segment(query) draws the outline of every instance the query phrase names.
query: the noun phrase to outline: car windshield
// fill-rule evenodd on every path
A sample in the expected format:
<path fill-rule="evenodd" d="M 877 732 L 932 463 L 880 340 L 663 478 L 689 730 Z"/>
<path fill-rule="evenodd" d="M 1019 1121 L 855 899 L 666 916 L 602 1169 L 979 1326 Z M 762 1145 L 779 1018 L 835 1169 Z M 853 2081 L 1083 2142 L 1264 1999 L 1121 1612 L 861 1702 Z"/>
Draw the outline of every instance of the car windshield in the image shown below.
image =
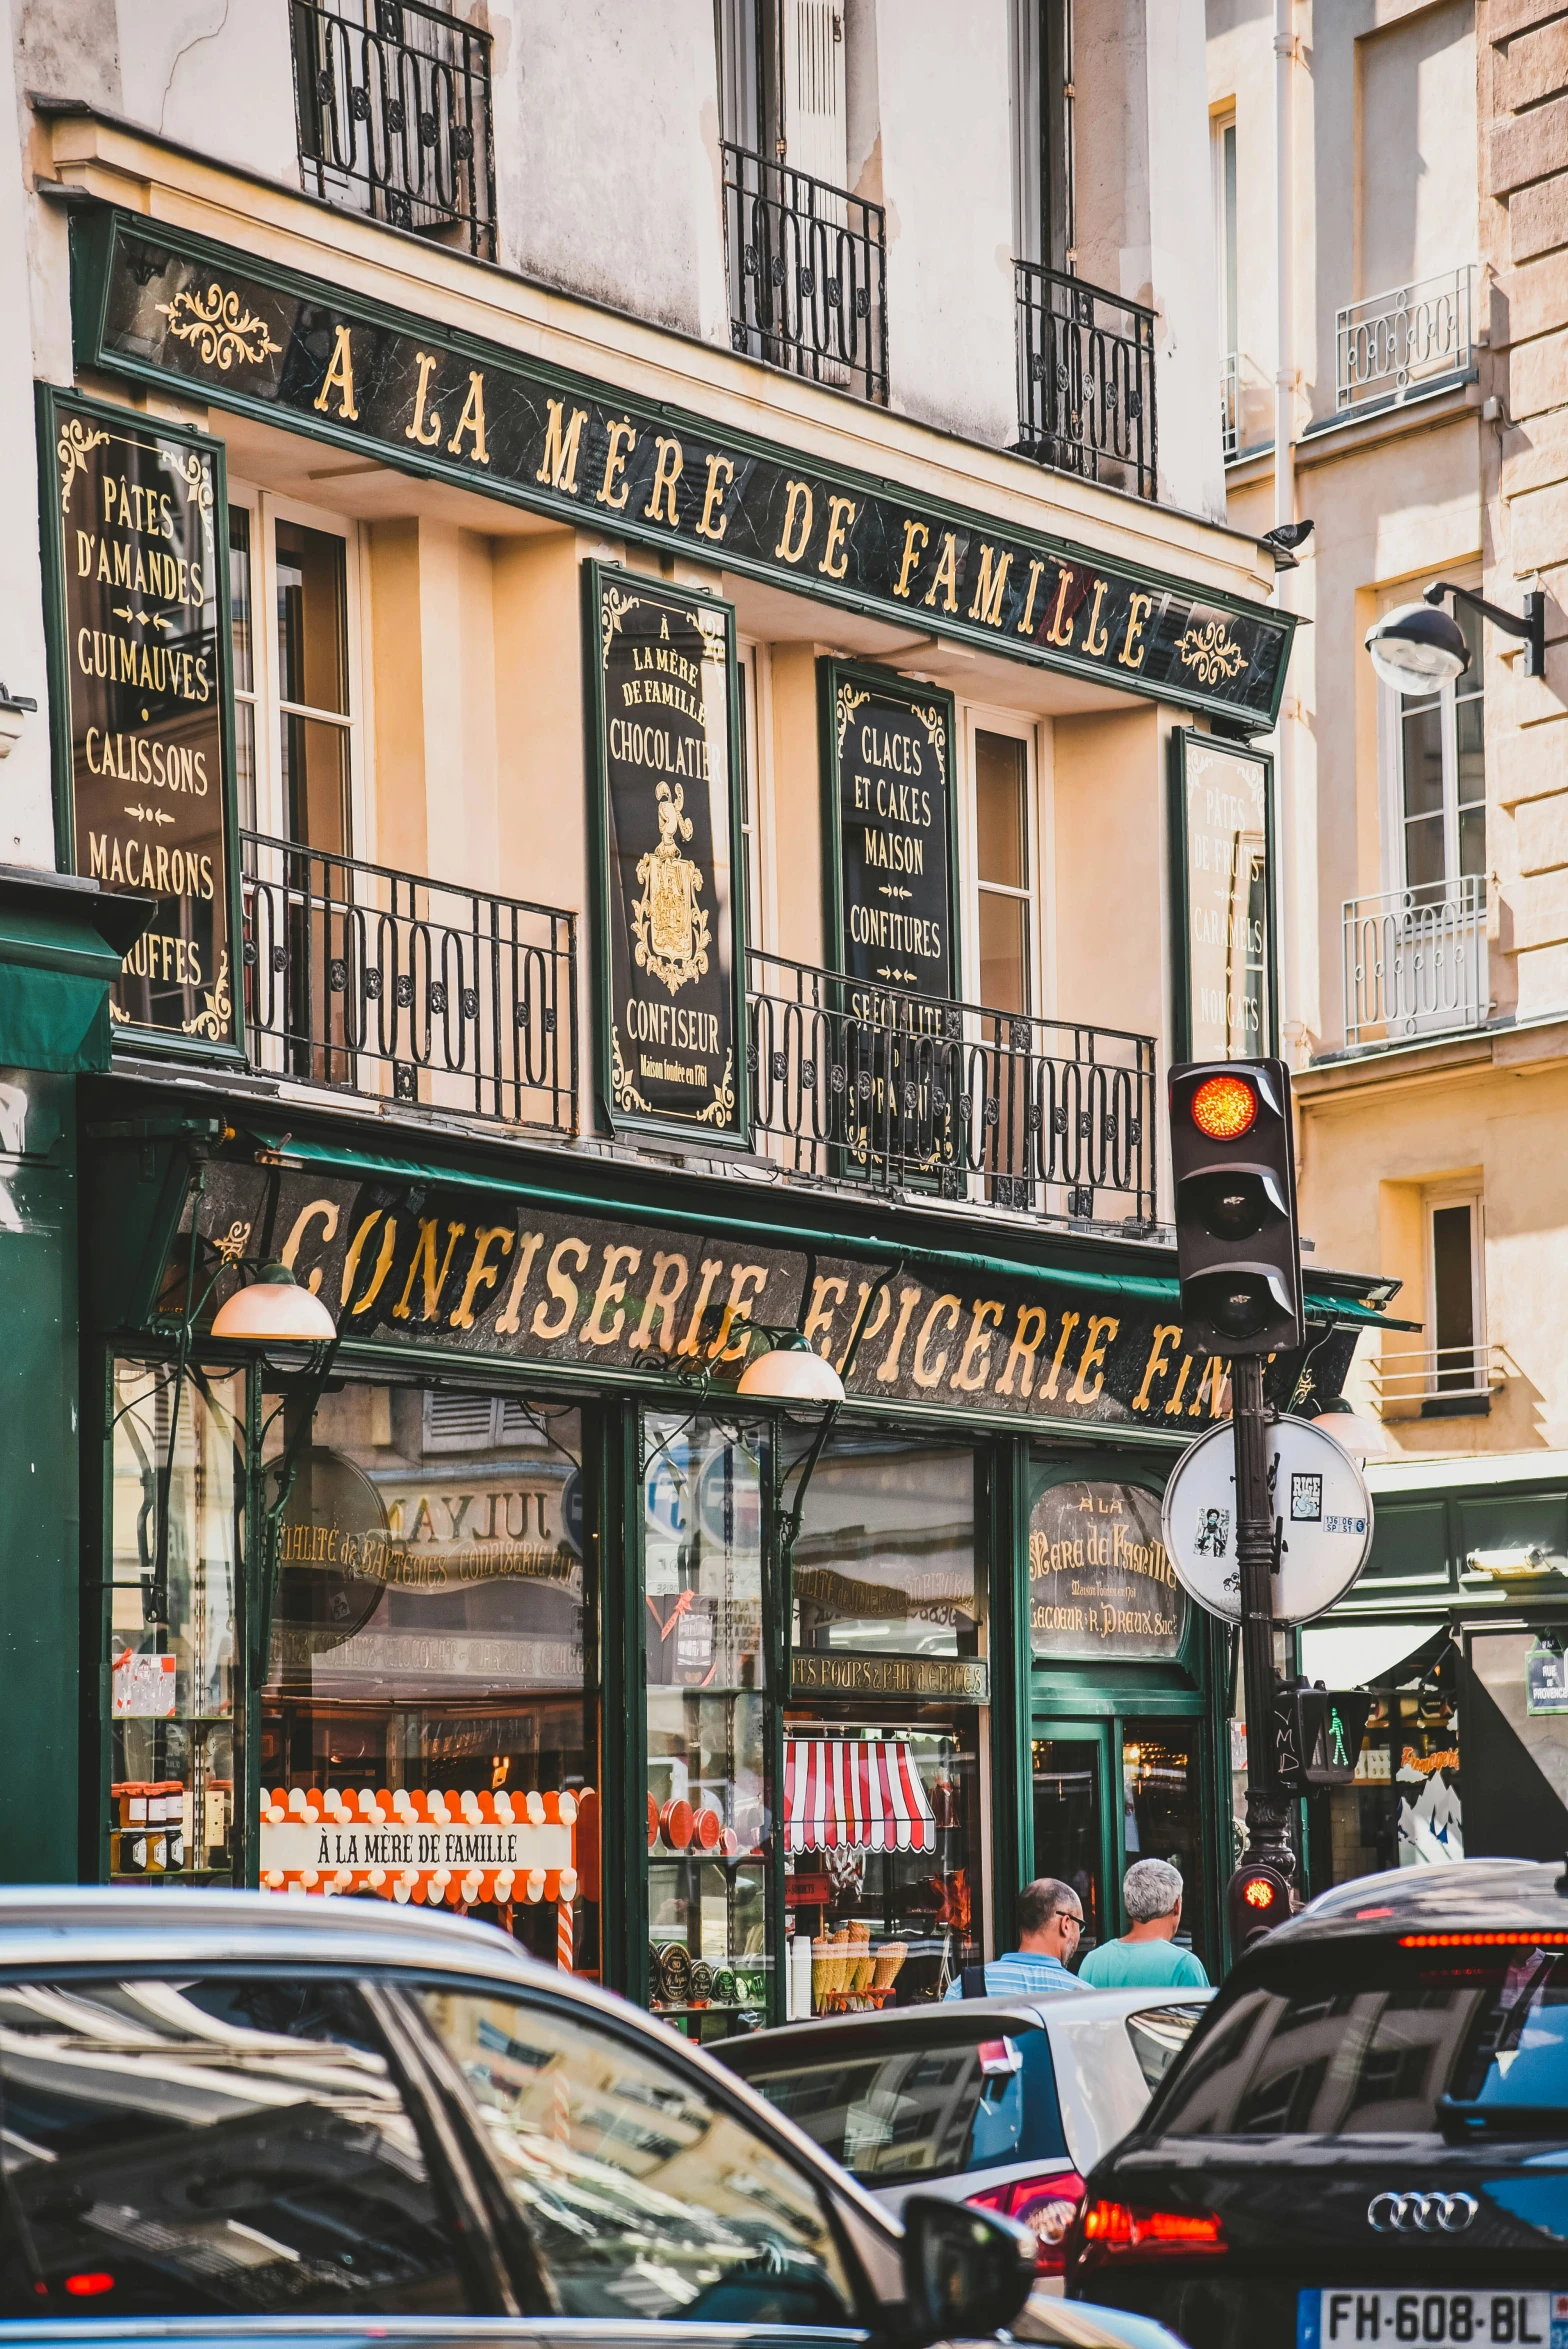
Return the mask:
<path fill-rule="evenodd" d="M 749 2082 L 862 2182 L 882 2186 L 940 2178 L 1032 2160 L 1067 2159 L 1049 2042 L 1045 2029 L 1008 2022 L 1005 2036 L 1000 2018 L 955 2012 L 950 2028 L 822 2034 L 803 2048 L 770 2050 L 765 2035 L 746 2044 L 740 2068 Z"/>
<path fill-rule="evenodd" d="M 1502 2133 L 1546 2112 L 1568 2120 L 1568 1948 L 1479 1934 L 1343 1943 L 1279 1953 L 1265 1976 L 1217 2002 L 1209 2024 L 1150 2109 L 1148 2134 L 1163 2138 L 1254 2136 L 1375 2137 L 1428 2131 Z"/>

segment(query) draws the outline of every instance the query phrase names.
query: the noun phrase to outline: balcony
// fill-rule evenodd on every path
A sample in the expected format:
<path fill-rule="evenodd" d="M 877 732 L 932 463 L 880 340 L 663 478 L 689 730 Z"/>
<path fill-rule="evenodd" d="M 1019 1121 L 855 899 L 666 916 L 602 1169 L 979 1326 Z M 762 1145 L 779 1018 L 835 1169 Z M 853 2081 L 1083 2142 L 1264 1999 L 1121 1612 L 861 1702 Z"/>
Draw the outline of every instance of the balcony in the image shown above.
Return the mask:
<path fill-rule="evenodd" d="M 1472 1415 L 1489 1409 L 1490 1396 L 1500 1390 L 1514 1371 L 1502 1346 L 1483 1339 L 1466 1345 L 1388 1352 L 1368 1365 L 1379 1414 L 1384 1419 L 1414 1416 Z"/>
<path fill-rule="evenodd" d="M 884 210 L 790 166 L 723 141 L 724 230 L 732 349 L 803 377 L 852 392 L 873 403 L 886 404 L 888 394 Z"/>
<path fill-rule="evenodd" d="M 1153 311 L 1064 274 L 1033 263 L 1015 262 L 1019 431 L 1018 451 L 1052 468 L 1124 489 L 1150 501 L 1156 496 L 1156 426 Z"/>
<path fill-rule="evenodd" d="M 1392 289 L 1343 308 L 1336 313 L 1336 409 L 1342 414 L 1376 406 L 1395 406 L 1447 379 L 1463 376 L 1472 367 L 1472 266 L 1467 264 L 1447 273 Z"/>
<path fill-rule="evenodd" d="M 1231 353 L 1223 358 L 1221 370 L 1221 420 L 1223 457 L 1228 463 L 1236 457 L 1241 445 L 1241 409 L 1238 353 Z"/>
<path fill-rule="evenodd" d="M 299 158 L 304 189 L 332 203 L 495 260 L 496 217 L 491 100 L 491 38 L 430 0 L 290 0 Z"/>
<path fill-rule="evenodd" d="M 1342 924 L 1347 1048 L 1357 1049 L 1461 1031 L 1483 1024 L 1490 1015 L 1484 877 L 1467 875 L 1456 881 L 1431 883 L 1344 902 Z"/>
<path fill-rule="evenodd" d="M 242 831 L 243 974 L 247 1044 L 255 1071 L 360 1096 L 568 1136 L 577 1132 L 576 920 L 571 914 L 489 893 L 479 893 Z"/>
<path fill-rule="evenodd" d="M 1154 1042 L 1151 1038 L 878 988 L 753 950 L 748 973 L 750 1060 L 758 1145 L 796 1177 L 862 1184 L 875 1191 L 984 1203 L 1044 1221 L 1151 1228 L 1156 1218 Z"/>

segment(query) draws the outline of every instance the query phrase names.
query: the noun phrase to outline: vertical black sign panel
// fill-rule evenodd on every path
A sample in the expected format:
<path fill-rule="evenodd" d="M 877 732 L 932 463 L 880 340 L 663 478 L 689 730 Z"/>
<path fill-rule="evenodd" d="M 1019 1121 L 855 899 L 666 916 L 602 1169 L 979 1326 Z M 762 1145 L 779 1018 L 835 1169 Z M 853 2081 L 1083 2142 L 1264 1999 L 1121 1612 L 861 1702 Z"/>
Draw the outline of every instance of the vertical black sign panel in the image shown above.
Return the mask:
<path fill-rule="evenodd" d="M 227 546 L 220 445 L 198 434 L 147 424 L 113 410 L 51 394 L 44 399 L 46 536 L 54 554 L 51 619 L 58 693 L 69 727 L 56 749 L 62 836 L 74 869 L 109 890 L 140 892 L 159 901 L 153 922 L 131 950 L 110 1000 L 115 1023 L 220 1045 L 234 1041 L 225 740 L 228 679 L 219 548 Z"/>
<path fill-rule="evenodd" d="M 829 870 L 839 967 L 855 980 L 944 998 L 955 994 L 958 971 L 953 901 L 955 868 L 952 775 L 953 706 L 950 698 L 932 688 L 832 662 L 823 663 L 825 750 L 829 782 Z"/>
<path fill-rule="evenodd" d="M 739 990 L 742 977 L 731 844 L 737 836 L 733 634 L 730 608 L 630 573 L 590 566 L 599 837 L 598 880 L 601 955 L 600 1082 L 612 1123 L 706 1130 L 720 1141 L 744 1138 L 745 1119 Z"/>
<path fill-rule="evenodd" d="M 1273 847 L 1272 762 L 1266 754 L 1181 729 L 1171 736 L 1174 864 L 1180 901 L 1176 910 L 1178 1059 L 1269 1057 L 1277 1051 L 1272 904 Z"/>

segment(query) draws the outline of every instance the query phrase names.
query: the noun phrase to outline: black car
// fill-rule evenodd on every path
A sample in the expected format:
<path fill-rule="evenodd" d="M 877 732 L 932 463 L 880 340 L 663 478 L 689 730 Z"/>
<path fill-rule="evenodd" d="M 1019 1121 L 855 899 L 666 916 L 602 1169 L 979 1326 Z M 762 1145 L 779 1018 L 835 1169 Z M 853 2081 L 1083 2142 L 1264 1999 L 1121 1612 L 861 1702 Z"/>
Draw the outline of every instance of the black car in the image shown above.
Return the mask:
<path fill-rule="evenodd" d="M 1201 2349 L 1387 2349 L 1568 2349 L 1568 1870 L 1519 1861 L 1479 1860 L 1364 1878 L 1322 1897 L 1240 1961 L 1132 2132 L 1093 2169 L 1067 2244 L 1067 2293 L 1152 2315 Z"/>

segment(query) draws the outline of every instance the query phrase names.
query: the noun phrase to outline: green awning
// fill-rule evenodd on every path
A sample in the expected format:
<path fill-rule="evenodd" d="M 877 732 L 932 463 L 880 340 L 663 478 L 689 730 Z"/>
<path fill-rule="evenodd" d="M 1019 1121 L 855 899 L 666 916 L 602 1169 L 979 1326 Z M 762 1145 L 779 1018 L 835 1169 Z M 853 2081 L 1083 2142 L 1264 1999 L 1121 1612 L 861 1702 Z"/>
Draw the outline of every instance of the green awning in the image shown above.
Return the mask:
<path fill-rule="evenodd" d="M 124 955 L 154 910 L 151 899 L 101 892 L 96 885 L 70 876 L 13 868 L 0 871 L 0 1066 L 79 1075 L 107 1070 L 112 1056 L 109 988 L 119 975 Z"/>
<path fill-rule="evenodd" d="M 732 1233 L 787 1247 L 886 1263 L 897 1258 L 912 1268 L 922 1265 L 1020 1282 L 1090 1289 L 1179 1306 L 1179 1284 L 1173 1276 L 1104 1270 L 1081 1264 L 1051 1264 L 933 1245 L 901 1232 L 848 1233 L 735 1210 L 735 1185 L 728 1186 L 723 1209 L 650 1203 L 606 1188 L 544 1184 L 532 1178 L 476 1172 L 399 1157 L 381 1156 L 342 1142 L 320 1142 L 282 1131 L 251 1128 L 259 1142 L 284 1158 L 327 1167 L 363 1179 L 450 1186 L 535 1200 L 543 1205 L 590 1213 L 596 1208 L 635 1219 L 656 1215 L 659 1221 L 715 1234 Z M 1320 1323 L 1414 1330 L 1422 1325 L 1396 1321 L 1352 1296 L 1308 1284 L 1305 1294 L 1307 1316 Z"/>

